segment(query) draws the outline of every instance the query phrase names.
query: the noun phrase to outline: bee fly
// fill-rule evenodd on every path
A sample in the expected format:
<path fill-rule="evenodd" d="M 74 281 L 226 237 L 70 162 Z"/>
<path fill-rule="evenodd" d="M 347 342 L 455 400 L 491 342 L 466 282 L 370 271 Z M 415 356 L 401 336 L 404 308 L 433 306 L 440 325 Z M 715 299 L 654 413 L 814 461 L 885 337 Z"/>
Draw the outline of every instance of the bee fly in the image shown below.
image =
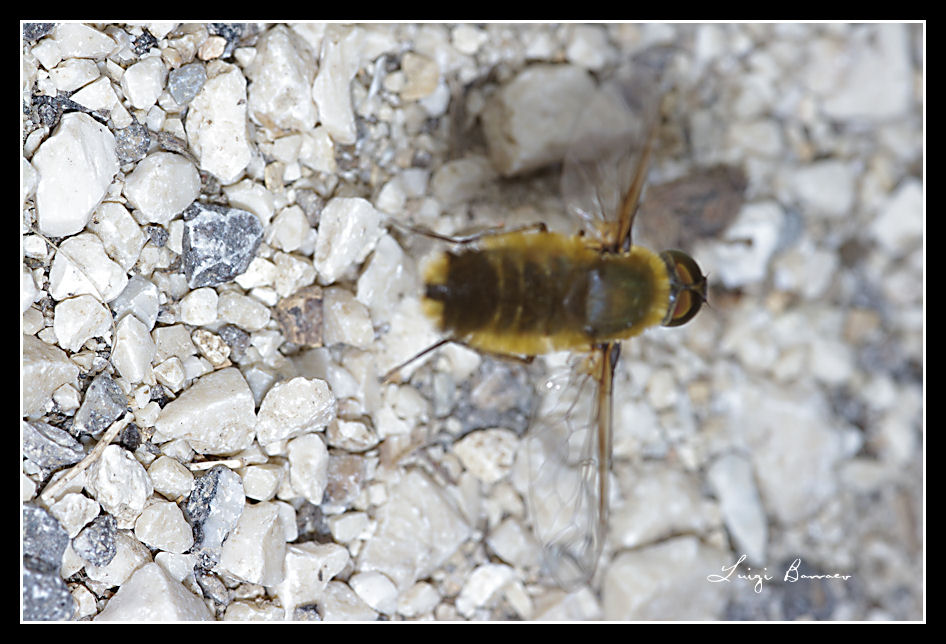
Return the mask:
<path fill-rule="evenodd" d="M 608 481 L 611 458 L 612 381 L 622 342 L 655 325 L 680 326 L 693 318 L 706 300 L 706 280 L 695 260 L 676 249 L 659 253 L 631 244 L 631 230 L 643 190 L 660 116 L 660 96 L 653 93 L 658 74 L 653 65 L 642 62 L 621 82 L 603 87 L 600 99 L 618 103 L 627 119 L 619 126 L 623 133 L 604 142 L 584 139 L 565 156 L 562 182 L 566 204 L 582 226 L 582 235 L 551 233 L 542 223 L 527 230 L 488 233 L 464 240 L 436 237 L 458 243 L 459 249 L 438 254 L 425 268 L 423 307 L 445 338 L 411 360 L 451 341 L 489 354 L 527 359 L 557 351 L 579 352 L 585 357 L 574 367 L 582 394 L 590 396 L 590 410 L 579 412 L 573 402 L 554 421 L 548 417 L 535 422 L 529 434 L 557 423 L 560 430 L 586 432 L 585 450 L 572 461 L 579 473 L 572 481 L 544 480 L 542 461 L 553 446 L 535 440 L 532 511 L 555 515 L 537 527 L 557 576 L 588 580 L 594 571 L 607 525 Z M 549 510 L 543 498 L 554 496 L 565 507 Z"/>

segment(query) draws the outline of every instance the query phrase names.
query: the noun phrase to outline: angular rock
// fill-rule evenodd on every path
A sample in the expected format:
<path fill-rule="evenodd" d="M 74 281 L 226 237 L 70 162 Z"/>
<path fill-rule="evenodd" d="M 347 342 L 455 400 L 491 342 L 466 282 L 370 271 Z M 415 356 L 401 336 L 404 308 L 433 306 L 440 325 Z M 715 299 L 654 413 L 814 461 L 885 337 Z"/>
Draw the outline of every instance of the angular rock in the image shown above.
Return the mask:
<path fill-rule="evenodd" d="M 85 456 L 85 451 L 80 443 L 67 432 L 61 429 L 40 421 L 22 423 L 22 451 L 24 455 L 37 465 L 45 469 L 56 470 L 77 463 Z"/>
<path fill-rule="evenodd" d="M 196 202 L 184 211 L 185 224 L 183 239 L 183 266 L 190 288 L 213 286 L 225 283 L 246 271 L 262 240 L 263 227 L 255 215 L 243 210 Z"/>

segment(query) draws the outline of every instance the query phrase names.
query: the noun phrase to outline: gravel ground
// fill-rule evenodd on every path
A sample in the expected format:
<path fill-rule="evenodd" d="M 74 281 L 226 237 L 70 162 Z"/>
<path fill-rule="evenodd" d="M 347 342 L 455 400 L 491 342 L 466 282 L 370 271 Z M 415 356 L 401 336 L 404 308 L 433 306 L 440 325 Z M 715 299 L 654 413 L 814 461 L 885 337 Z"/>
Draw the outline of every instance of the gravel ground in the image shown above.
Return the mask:
<path fill-rule="evenodd" d="M 148 23 L 95 25 L 23 23 L 21 229 L 23 619 L 142 620 L 921 620 L 925 618 L 924 207 L 925 24 L 633 24 L 321 25 Z M 381 384 L 379 377 L 438 338 L 419 306 L 419 265 L 443 245 L 404 227 L 410 225 L 449 235 L 498 224 L 569 227 L 558 179 L 579 112 L 616 71 L 658 48 L 674 55 L 661 80 L 669 91 L 634 241 L 666 240 L 694 255 L 709 276 L 708 308 L 686 327 L 651 330 L 624 346 L 615 379 L 611 517 L 602 558 L 591 581 L 563 585 L 547 575 L 533 529 L 538 494 L 522 457 L 540 425 L 533 410 L 563 356 L 523 364 L 448 345 L 403 369 L 399 384 Z M 615 124 L 604 118 L 588 121 L 607 135 Z"/>

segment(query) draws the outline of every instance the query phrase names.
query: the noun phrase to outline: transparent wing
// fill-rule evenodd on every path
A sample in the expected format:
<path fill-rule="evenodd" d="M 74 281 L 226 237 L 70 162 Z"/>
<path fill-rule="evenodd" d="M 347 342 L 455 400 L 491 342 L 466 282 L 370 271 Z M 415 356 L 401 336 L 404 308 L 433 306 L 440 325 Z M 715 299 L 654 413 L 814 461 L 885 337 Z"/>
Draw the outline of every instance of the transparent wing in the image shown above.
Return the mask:
<path fill-rule="evenodd" d="M 661 47 L 648 50 L 634 57 L 603 84 L 582 111 L 575 125 L 572 142 L 564 160 L 561 187 L 567 210 L 582 222 L 583 229 L 605 248 L 619 249 L 629 235 L 644 182 L 664 92 L 664 71 L 674 53 L 671 48 Z"/>
<path fill-rule="evenodd" d="M 543 573 L 563 587 L 572 587 L 589 581 L 593 576 L 603 543 L 607 519 L 608 479 L 610 467 L 610 369 L 607 349 L 602 348 L 587 356 L 572 356 L 568 363 L 541 378 L 538 407 L 520 453 L 521 462 L 527 473 L 529 512 L 535 534 L 543 546 L 542 561 Z M 606 381 L 602 383 L 602 373 L 607 373 Z"/>

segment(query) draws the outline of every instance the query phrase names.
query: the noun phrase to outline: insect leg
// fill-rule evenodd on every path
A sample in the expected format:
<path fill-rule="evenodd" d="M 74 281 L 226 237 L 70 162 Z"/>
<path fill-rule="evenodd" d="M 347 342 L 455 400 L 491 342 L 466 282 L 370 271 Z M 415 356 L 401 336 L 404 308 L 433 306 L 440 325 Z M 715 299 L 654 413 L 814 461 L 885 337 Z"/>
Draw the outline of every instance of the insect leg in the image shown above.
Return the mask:
<path fill-rule="evenodd" d="M 608 518 L 609 484 L 612 455 L 612 419 L 613 397 L 613 376 L 620 354 L 621 346 L 618 342 L 600 346 L 601 358 L 599 366 L 600 370 L 597 406 L 599 411 L 597 418 L 599 478 L 598 516 L 599 540 L 604 540 Z"/>
<path fill-rule="evenodd" d="M 479 351 L 484 354 L 496 357 L 497 359 L 515 361 L 527 365 L 532 364 L 536 356 L 498 353 L 492 353 L 471 347 L 466 343 L 455 338 L 444 338 L 422 350 L 405 361 L 386 372 L 382 379 L 382 384 L 390 384 L 400 370 L 429 353 L 448 343 L 453 343 Z"/>
<path fill-rule="evenodd" d="M 395 226 L 410 232 L 452 244 L 463 245 L 470 244 L 487 237 L 508 234 L 516 232 L 525 232 L 530 231 L 547 232 L 547 226 L 543 221 L 511 229 L 507 229 L 501 224 L 469 235 L 457 236 L 444 235 L 425 228 L 392 221 Z"/>
<path fill-rule="evenodd" d="M 382 379 L 382 384 L 388 384 L 393 382 L 397 374 L 405 367 L 429 353 L 448 343 L 456 341 L 451 338 L 445 338 L 425 348 L 405 361 L 386 372 Z"/>

